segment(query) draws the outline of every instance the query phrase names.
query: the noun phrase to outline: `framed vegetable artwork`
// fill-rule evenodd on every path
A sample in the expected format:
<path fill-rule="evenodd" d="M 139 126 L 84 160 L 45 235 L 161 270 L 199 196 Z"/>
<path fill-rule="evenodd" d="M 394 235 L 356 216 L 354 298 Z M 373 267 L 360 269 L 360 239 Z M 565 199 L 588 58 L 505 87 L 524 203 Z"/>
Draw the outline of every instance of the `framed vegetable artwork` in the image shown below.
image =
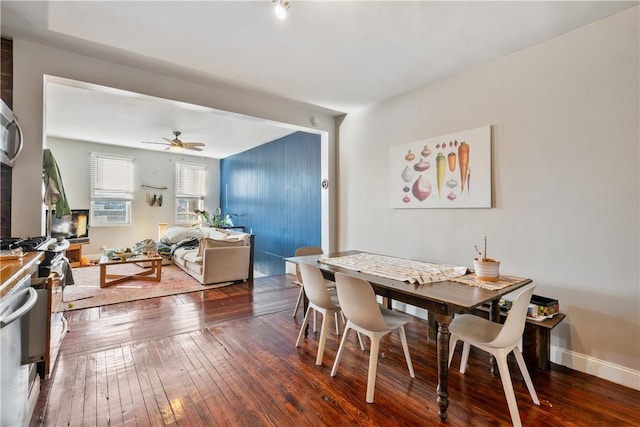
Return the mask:
<path fill-rule="evenodd" d="M 390 181 L 391 207 L 396 208 L 491 208 L 491 125 L 405 144 L 390 147 Z"/>

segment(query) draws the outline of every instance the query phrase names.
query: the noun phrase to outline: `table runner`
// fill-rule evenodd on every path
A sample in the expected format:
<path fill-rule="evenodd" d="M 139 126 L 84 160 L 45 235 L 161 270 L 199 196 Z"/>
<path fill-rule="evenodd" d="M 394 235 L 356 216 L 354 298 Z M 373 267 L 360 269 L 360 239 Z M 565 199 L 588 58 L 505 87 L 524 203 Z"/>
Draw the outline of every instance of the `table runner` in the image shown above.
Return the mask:
<path fill-rule="evenodd" d="M 475 286 L 491 290 L 498 290 L 514 284 L 519 283 L 526 280 L 526 279 L 514 276 L 499 276 L 498 280 L 494 282 L 489 282 L 481 280 L 473 273 L 462 276 L 453 278 L 448 280 L 456 282 L 463 283 L 471 286 Z"/>
<path fill-rule="evenodd" d="M 368 253 L 360 253 L 358 254 L 335 257 L 321 258 L 317 261 L 325 264 L 386 278 L 405 282 L 422 284 L 450 280 L 457 277 L 465 275 L 468 271 L 467 267 L 435 264 L 412 260 Z"/>

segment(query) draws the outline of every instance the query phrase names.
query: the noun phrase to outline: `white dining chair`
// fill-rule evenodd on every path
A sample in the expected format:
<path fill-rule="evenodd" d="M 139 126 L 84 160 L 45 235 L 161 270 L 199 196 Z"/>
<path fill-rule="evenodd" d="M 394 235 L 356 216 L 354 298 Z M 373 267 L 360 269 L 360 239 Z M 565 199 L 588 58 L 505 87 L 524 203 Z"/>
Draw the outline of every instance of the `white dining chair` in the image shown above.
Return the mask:
<path fill-rule="evenodd" d="M 304 295 L 303 284 L 302 278 L 297 263 L 296 266 L 296 280 L 293 282 L 301 287 L 297 299 L 293 313 L 293 317 L 296 317 L 301 303 Z M 302 256 L 317 255 L 322 255 L 323 253 L 322 248 L 313 246 L 309 246 L 307 247 L 300 247 L 296 249 L 295 254 L 296 257 Z M 335 288 L 335 283 L 330 281 L 326 281 L 327 287 L 330 288 Z"/>
<path fill-rule="evenodd" d="M 460 368 L 460 373 L 465 374 L 471 345 L 486 351 L 493 355 L 497 364 L 511 417 L 514 426 L 522 426 L 507 362 L 508 353 L 513 353 L 533 401 L 536 405 L 540 404 L 521 352 L 517 345 L 523 333 L 526 319 L 527 309 L 536 284 L 531 284 L 518 290 L 504 324 L 499 323 L 477 316 L 469 314 L 456 315 L 449 327 L 450 333 L 449 362 L 449 367 L 457 344 L 459 340 L 464 342 Z"/>
<path fill-rule="evenodd" d="M 316 365 L 321 365 L 324 351 L 328 326 L 328 320 L 329 316 L 334 315 L 336 322 L 336 328 L 339 335 L 337 314 L 341 310 L 336 293 L 328 289 L 321 271 L 314 265 L 303 263 L 298 263 L 304 290 L 309 302 L 307 309 L 296 343 L 296 347 L 300 346 L 312 311 L 322 313 L 322 321 L 316 361 Z"/>
<path fill-rule="evenodd" d="M 400 335 L 405 357 L 411 378 L 415 377 L 404 329 L 404 325 L 410 322 L 413 318 L 408 315 L 381 307 L 378 303 L 373 289 L 370 283 L 365 280 L 341 273 L 335 273 L 336 288 L 342 311 L 347 320 L 338 352 L 330 376 L 335 376 L 345 347 L 349 332 L 353 328 L 358 334 L 364 334 L 370 338 L 370 353 L 366 397 L 366 403 L 373 403 L 374 397 L 380 341 L 382 337 L 397 329 Z M 362 349 L 362 340 L 359 341 Z"/>

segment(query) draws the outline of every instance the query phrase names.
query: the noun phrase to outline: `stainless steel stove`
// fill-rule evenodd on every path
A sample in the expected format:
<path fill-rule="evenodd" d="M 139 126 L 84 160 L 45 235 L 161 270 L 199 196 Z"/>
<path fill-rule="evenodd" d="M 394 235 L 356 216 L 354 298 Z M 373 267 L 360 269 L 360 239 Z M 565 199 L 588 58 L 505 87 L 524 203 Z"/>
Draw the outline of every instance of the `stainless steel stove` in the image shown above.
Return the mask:
<path fill-rule="evenodd" d="M 0 241 L 0 249 L 6 250 L 22 248 L 23 252 L 40 251 L 45 252 L 45 257 L 39 266 L 38 277 L 47 277 L 55 265 L 60 263 L 64 258 L 63 253 L 68 249 L 70 245 L 69 241 L 65 239 L 60 241 L 55 238 L 50 238 L 43 236 L 19 238 L 5 238 Z"/>
<path fill-rule="evenodd" d="M 43 379 L 48 377 L 53 369 L 61 342 L 67 330 L 67 324 L 64 315 L 63 295 L 65 286 L 74 284 L 69 264 L 64 252 L 70 247 L 70 243 L 67 239 L 60 240 L 43 236 L 36 237 L 1 239 L 0 246 L 3 250 L 11 250 L 20 249 L 24 252 L 32 252 L 39 251 L 44 253 L 44 257 L 38 266 L 37 278 L 30 277 L 30 285 L 37 292 L 37 299 L 33 308 L 22 323 L 23 332 L 21 353 L 23 364 L 35 364 L 35 372 Z"/>

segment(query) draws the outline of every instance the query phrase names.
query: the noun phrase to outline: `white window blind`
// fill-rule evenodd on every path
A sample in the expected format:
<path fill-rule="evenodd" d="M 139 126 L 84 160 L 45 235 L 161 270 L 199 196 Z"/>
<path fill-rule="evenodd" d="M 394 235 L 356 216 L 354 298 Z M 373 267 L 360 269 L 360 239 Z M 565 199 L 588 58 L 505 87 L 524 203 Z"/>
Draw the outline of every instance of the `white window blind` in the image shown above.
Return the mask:
<path fill-rule="evenodd" d="M 127 225 L 131 223 L 131 201 L 133 197 L 133 159 L 128 157 L 91 153 L 91 220 L 92 226 L 102 226 Z"/>
<path fill-rule="evenodd" d="M 204 177 L 205 173 L 205 169 L 203 165 L 184 164 L 176 163 L 175 182 L 175 189 L 176 197 L 200 198 L 204 198 L 205 192 Z"/>
<path fill-rule="evenodd" d="M 133 159 L 131 158 L 92 153 L 91 158 L 92 199 L 105 199 L 128 200 L 133 199 Z"/>
<path fill-rule="evenodd" d="M 205 192 L 205 169 L 204 165 L 200 165 L 176 163 L 175 170 L 175 196 L 176 200 L 175 219 L 176 223 L 189 223 L 193 224 L 199 220 L 199 215 L 195 213 L 195 209 L 203 209 Z"/>

